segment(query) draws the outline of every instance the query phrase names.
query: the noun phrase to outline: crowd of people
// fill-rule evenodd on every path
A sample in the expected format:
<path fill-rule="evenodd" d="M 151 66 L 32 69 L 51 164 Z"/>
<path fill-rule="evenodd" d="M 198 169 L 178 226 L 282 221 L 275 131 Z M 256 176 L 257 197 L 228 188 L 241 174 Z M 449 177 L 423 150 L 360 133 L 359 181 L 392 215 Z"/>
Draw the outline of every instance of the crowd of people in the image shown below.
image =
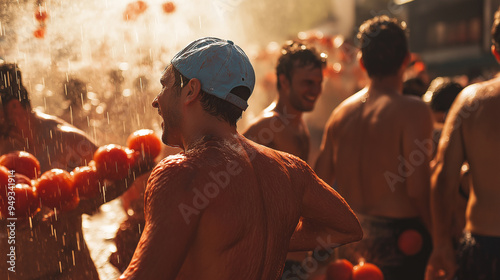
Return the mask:
<path fill-rule="evenodd" d="M 404 79 L 415 58 L 409 51 L 406 24 L 387 16 L 376 16 L 359 27 L 359 64 L 368 77 L 368 84 L 334 108 L 325 126 L 319 156 L 310 163 L 311 136 L 302 114 L 313 111 L 323 88 L 323 80 L 327 67 L 326 56 L 307 42 L 296 40 L 282 45 L 276 68 L 276 99 L 240 133 L 236 126 L 254 89 L 256 76 L 250 60 L 242 49 L 231 41 L 212 37 L 197 39 L 178 52 L 161 75 L 162 90 L 151 103 L 161 118 L 162 143 L 180 148 L 183 152 L 163 158 L 152 170 L 141 170 L 143 177 L 129 176 L 108 186 L 106 196 L 86 201 L 71 211 L 44 210 L 31 219 L 18 223 L 16 245 L 17 272 L 7 270 L 8 222 L 1 218 L 0 249 L 0 276 L 6 279 L 100 279 L 83 238 L 81 214 L 93 214 L 99 206 L 123 194 L 129 186 L 138 186 L 136 195 L 123 201 L 138 213 L 129 223 L 143 225 L 144 230 L 126 242 L 117 237 L 121 247 L 111 260 L 123 273 L 121 279 L 308 279 L 319 273 L 333 259 L 346 259 L 353 263 L 368 262 L 378 266 L 387 280 L 416 279 L 500 279 L 500 205 L 500 177 L 497 172 L 500 152 L 500 81 L 496 78 L 467 86 L 449 77 Z M 91 161 L 97 146 L 84 132 L 74 126 L 86 121 L 81 111 L 67 121 L 32 110 L 29 97 L 16 64 L 0 64 L 0 155 L 21 150 L 33 154 L 40 162 L 42 172 L 55 167 L 70 171 Z M 410 254 L 401 248 L 400 238 L 407 231 L 416 232 L 421 244 L 417 251 Z M 500 9 L 492 25 L 492 53 L 500 63 Z M 81 82 L 73 79 L 66 89 L 78 94 L 68 101 L 76 104 L 84 90 Z M 315 261 L 314 269 L 307 265 Z"/>

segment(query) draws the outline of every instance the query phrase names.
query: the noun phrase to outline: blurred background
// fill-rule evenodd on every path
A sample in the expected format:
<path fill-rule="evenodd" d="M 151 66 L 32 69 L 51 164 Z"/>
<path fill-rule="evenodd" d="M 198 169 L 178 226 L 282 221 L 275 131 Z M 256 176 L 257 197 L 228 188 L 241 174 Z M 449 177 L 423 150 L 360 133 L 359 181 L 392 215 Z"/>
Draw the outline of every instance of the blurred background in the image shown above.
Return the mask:
<path fill-rule="evenodd" d="M 159 131 L 158 118 L 150 103 L 160 88 L 159 77 L 173 55 L 190 41 L 203 36 L 216 36 L 232 39 L 246 51 L 254 64 L 257 76 L 256 90 L 250 100 L 250 106 L 239 125 L 240 130 L 274 99 L 276 92 L 274 69 L 281 45 L 287 40 L 298 39 L 311 43 L 328 55 L 329 66 L 325 71 L 324 91 L 315 111 L 306 116 L 312 132 L 321 131 L 331 110 L 344 99 L 365 85 L 367 79 L 358 67 L 356 37 L 357 29 L 362 22 L 371 17 L 384 14 L 406 21 L 409 27 L 410 49 L 413 54 L 413 61 L 405 79 L 422 78 L 426 84 L 435 76 L 455 76 L 464 83 L 490 78 L 497 70 L 495 61 L 490 53 L 490 29 L 493 15 L 499 4 L 500 0 L 320 0 L 315 1 L 281 0 L 274 1 L 258 0 L 194 0 L 172 1 L 153 0 L 135 1 L 112 0 L 70 1 L 30 0 L 0 0 L 0 59 L 19 64 L 32 99 L 33 107 L 41 111 L 59 116 L 89 133 L 98 144 L 116 143 L 123 144 L 126 137 L 134 130 L 145 127 Z"/>
<path fill-rule="evenodd" d="M 129 134 L 140 128 L 150 128 L 161 134 L 160 118 L 150 104 L 160 89 L 160 76 L 174 54 L 191 41 L 204 36 L 214 36 L 230 39 L 243 48 L 252 61 L 257 75 L 256 89 L 249 101 L 250 105 L 237 127 L 241 132 L 276 96 L 275 68 L 281 45 L 287 40 L 298 39 L 313 44 L 328 56 L 328 65 L 324 72 L 324 89 L 314 111 L 305 115 L 311 134 L 311 153 L 310 164 L 314 162 L 320 144 L 323 128 L 332 110 L 343 100 L 365 86 L 368 79 L 358 66 L 356 38 L 357 29 L 362 22 L 374 16 L 385 14 L 407 22 L 412 61 L 406 72 L 406 80 L 418 79 L 426 87 L 435 76 L 449 76 L 463 85 L 488 79 L 496 74 L 498 67 L 490 51 L 490 30 L 494 13 L 500 4 L 500 0 L 324 0 L 309 1 L 287 0 L 179 0 L 175 1 L 155 0 L 130 1 L 120 0 L 92 0 L 82 1 L 58 0 L 0 0 L 0 60 L 17 63 L 22 70 L 24 83 L 30 93 L 33 109 L 63 118 L 88 133 L 98 145 L 113 143 L 124 145 Z M 86 236 L 103 279 L 110 279 L 117 276 L 117 271 L 107 265 L 107 257 L 113 249 L 111 240 L 123 214 L 115 209 L 119 204 L 104 205 L 103 216 L 87 217 L 84 221 Z M 164 154 L 172 153 L 177 150 L 166 148 Z"/>

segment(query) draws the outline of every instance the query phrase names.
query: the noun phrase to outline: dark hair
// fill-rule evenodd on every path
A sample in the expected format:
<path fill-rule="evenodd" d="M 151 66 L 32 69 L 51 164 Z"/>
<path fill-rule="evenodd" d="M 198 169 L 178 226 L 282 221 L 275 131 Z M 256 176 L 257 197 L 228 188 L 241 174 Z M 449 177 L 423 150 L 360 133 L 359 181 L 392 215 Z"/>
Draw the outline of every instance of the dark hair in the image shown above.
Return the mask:
<path fill-rule="evenodd" d="M 0 64 L 0 90 L 1 100 L 4 107 L 10 100 L 16 99 L 20 101 L 21 105 L 25 108 L 31 108 L 31 106 L 27 91 L 23 85 L 22 82 L 21 72 L 20 71 L 16 64 L 4 64 Z"/>
<path fill-rule="evenodd" d="M 464 88 L 459 84 L 450 80 L 449 78 L 438 77 L 432 81 L 426 94 L 426 100 L 429 104 L 431 109 L 436 112 L 447 112 L 450 108 L 453 102 L 457 96 Z"/>
<path fill-rule="evenodd" d="M 369 77 L 382 77 L 396 74 L 405 59 L 409 53 L 406 32 L 406 23 L 400 22 L 396 19 L 384 15 L 375 17 L 364 22 L 360 27 L 357 36 L 360 42 L 360 47 L 362 55 L 362 61 Z"/>
<path fill-rule="evenodd" d="M 494 21 L 492 26 L 491 33 L 492 39 L 491 37 L 492 43 L 496 48 L 498 52 L 499 51 L 500 53 L 500 7 L 499 7 L 494 16 Z"/>
<path fill-rule="evenodd" d="M 411 95 L 416 96 L 420 98 L 425 94 L 427 90 L 427 86 L 422 79 L 418 78 L 412 78 L 407 80 L 403 83 L 403 87 L 402 91 L 403 95 Z"/>
<path fill-rule="evenodd" d="M 236 126 L 236 122 L 241 118 L 243 110 L 232 104 L 222 99 L 211 94 L 209 94 L 201 90 L 199 95 L 201 96 L 200 101 L 202 107 L 205 111 L 211 115 L 228 122 L 232 126 Z M 180 94 L 181 88 L 187 84 L 190 80 L 180 73 L 176 68 L 172 66 L 173 71 L 175 79 L 174 82 L 174 88 L 178 89 L 177 94 Z M 250 89 L 244 86 L 240 86 L 233 88 L 230 92 L 245 100 L 248 100 L 251 94 Z"/>
<path fill-rule="evenodd" d="M 87 97 L 87 86 L 83 81 L 79 79 L 74 77 L 70 77 L 64 84 L 63 82 L 63 90 L 64 94 L 63 96 L 65 99 L 70 101 L 72 106 L 77 106 L 81 107 L 82 105 L 82 99 L 86 99 Z"/>
<path fill-rule="evenodd" d="M 280 74 L 284 74 L 290 81 L 295 67 L 303 67 L 312 64 L 314 68 L 324 68 L 326 65 L 326 55 L 318 52 L 315 48 L 302 43 L 297 41 L 288 41 L 282 46 L 281 55 L 278 60 L 278 64 L 276 68 L 276 72 L 277 78 Z M 281 88 L 280 82 L 278 78 L 277 86 L 278 90 Z"/>

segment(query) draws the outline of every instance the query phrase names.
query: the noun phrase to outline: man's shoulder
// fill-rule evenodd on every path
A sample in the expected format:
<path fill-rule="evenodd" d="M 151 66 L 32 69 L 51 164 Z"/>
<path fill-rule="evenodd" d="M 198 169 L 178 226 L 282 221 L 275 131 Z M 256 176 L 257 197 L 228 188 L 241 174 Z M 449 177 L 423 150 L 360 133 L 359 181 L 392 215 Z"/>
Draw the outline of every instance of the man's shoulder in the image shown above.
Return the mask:
<path fill-rule="evenodd" d="M 360 105 L 363 101 L 363 97 L 366 95 L 367 89 L 366 87 L 347 98 L 343 101 L 333 110 L 327 123 L 327 127 L 331 127 L 340 121 L 350 118 L 352 115 L 357 113 L 361 109 Z"/>
<path fill-rule="evenodd" d="M 486 101 L 492 99 L 496 99 L 500 98 L 500 77 L 498 77 L 493 79 L 478 83 L 472 84 L 464 88 L 461 93 L 456 97 L 462 105 L 470 105 L 470 103 L 475 102 L 482 100 Z"/>
<path fill-rule="evenodd" d="M 269 128 L 276 125 L 284 123 L 285 117 L 287 116 L 283 116 L 274 111 L 265 111 L 258 116 L 248 127 L 245 131 L 250 133 L 260 129 L 267 128 Z"/>
<path fill-rule="evenodd" d="M 155 167 L 152 172 L 150 178 L 164 177 L 166 179 L 173 178 L 182 174 L 187 173 L 193 170 L 194 166 L 190 159 L 182 153 L 177 154 L 168 156 L 160 161 Z"/>

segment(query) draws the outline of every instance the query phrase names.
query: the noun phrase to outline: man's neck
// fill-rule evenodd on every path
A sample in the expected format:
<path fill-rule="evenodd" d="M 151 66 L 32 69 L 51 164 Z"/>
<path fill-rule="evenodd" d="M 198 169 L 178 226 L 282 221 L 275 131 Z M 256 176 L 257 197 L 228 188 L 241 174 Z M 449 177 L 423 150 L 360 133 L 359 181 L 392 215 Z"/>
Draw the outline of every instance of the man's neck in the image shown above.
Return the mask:
<path fill-rule="evenodd" d="M 273 102 L 266 110 L 271 110 L 277 113 L 288 121 L 293 124 L 300 124 L 302 121 L 302 116 L 303 112 L 296 109 L 290 104 L 290 102 L 284 100 L 284 98 L 279 98 L 278 96 L 278 99 Z"/>
<path fill-rule="evenodd" d="M 382 94 L 389 95 L 398 94 L 402 94 L 402 90 L 403 84 L 402 77 L 399 75 L 394 75 L 390 76 L 380 77 L 370 79 L 369 87 L 370 91 L 376 94 Z"/>
<path fill-rule="evenodd" d="M 206 121 L 201 122 L 197 122 L 193 125 L 187 126 L 183 134 L 184 135 L 182 143 L 184 151 L 191 149 L 199 143 L 204 138 L 208 136 L 219 139 L 229 140 L 235 138 L 238 134 L 235 126 L 231 126 L 228 122 L 224 121 L 210 115 L 203 119 Z"/>

